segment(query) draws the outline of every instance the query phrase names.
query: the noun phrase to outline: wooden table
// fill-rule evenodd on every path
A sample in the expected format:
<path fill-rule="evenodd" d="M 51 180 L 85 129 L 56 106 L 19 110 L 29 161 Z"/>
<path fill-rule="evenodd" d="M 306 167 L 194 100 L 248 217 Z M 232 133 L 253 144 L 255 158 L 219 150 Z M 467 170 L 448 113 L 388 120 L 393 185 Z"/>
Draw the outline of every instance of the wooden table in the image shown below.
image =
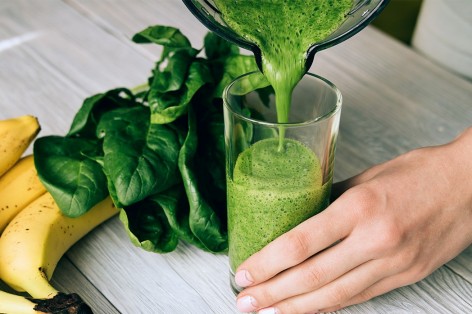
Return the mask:
<path fill-rule="evenodd" d="M 0 5 L 0 118 L 29 114 L 37 115 L 42 126 L 41 136 L 52 134 L 65 134 L 76 111 L 86 97 L 119 86 L 133 87 L 145 81 L 160 51 L 155 47 L 132 44 L 129 37 L 149 25 L 158 24 L 177 26 L 191 39 L 194 46 L 201 46 L 203 35 L 206 31 L 178 0 L 40 0 L 1 0 Z M 336 160 L 335 179 L 340 180 L 355 174 L 370 166 L 417 147 L 445 143 L 472 124 L 472 83 L 441 68 L 414 51 L 373 28 L 367 28 L 350 40 L 318 55 L 311 71 L 327 77 L 339 87 L 344 96 L 341 131 Z M 99 313 L 235 313 L 235 298 L 228 285 L 227 256 L 208 254 L 182 243 L 174 253 L 163 255 L 146 252 L 132 246 L 118 218 L 113 218 L 75 245 L 61 261 L 53 278 L 54 286 L 65 291 L 77 292 Z M 399 289 L 370 301 L 344 310 L 339 313 L 472 313 L 472 246 L 466 251 L 419 283 Z"/>

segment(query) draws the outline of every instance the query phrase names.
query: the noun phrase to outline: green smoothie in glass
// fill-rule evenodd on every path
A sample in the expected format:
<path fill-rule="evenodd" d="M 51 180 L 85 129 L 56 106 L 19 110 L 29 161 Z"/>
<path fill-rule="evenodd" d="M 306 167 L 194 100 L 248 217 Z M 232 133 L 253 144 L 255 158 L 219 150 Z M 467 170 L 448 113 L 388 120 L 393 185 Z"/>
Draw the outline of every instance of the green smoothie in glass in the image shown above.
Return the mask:
<path fill-rule="evenodd" d="M 228 180 L 228 223 L 230 231 L 229 249 L 231 269 L 235 270 L 237 266 L 254 253 L 258 251 L 274 239 L 325 208 L 328 204 L 330 183 L 322 184 L 322 175 L 320 163 L 315 154 L 301 142 L 289 139 L 284 139 L 284 151 L 278 151 L 278 138 L 259 141 L 241 153 L 236 162 L 232 180 Z"/>
<path fill-rule="evenodd" d="M 232 173 L 227 175 L 228 203 L 229 254 L 232 272 L 236 269 L 243 261 L 279 236 L 303 221 L 324 209 L 328 204 L 332 178 L 324 178 L 319 159 L 312 150 L 299 141 L 285 138 L 285 128 L 280 126 L 278 137 L 257 142 L 239 154 Z M 292 92 L 305 73 L 307 51 L 313 44 L 326 38 L 343 23 L 353 4 L 353 0 L 266 0 L 262 1 L 246 0 L 214 0 L 226 24 L 239 35 L 257 46 L 261 52 L 263 74 L 274 89 L 278 124 L 289 122 Z"/>

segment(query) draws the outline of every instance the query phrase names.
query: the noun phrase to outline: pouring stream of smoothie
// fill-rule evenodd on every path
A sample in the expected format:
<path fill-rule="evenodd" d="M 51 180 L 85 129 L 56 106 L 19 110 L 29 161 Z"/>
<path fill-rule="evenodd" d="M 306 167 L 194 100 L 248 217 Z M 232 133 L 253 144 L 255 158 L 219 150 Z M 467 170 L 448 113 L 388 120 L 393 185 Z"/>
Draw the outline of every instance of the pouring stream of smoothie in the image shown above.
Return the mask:
<path fill-rule="evenodd" d="M 291 106 L 291 99 L 293 90 L 305 73 L 306 65 L 307 50 L 315 43 L 322 41 L 338 28 L 344 21 L 353 4 L 353 0 L 265 0 L 261 1 L 247 0 L 213 0 L 222 14 L 222 18 L 232 30 L 242 37 L 256 45 L 261 51 L 263 73 L 274 89 L 276 98 L 277 119 L 279 123 L 288 123 Z M 279 136 L 279 151 L 282 147 L 285 131 L 282 126 Z"/>

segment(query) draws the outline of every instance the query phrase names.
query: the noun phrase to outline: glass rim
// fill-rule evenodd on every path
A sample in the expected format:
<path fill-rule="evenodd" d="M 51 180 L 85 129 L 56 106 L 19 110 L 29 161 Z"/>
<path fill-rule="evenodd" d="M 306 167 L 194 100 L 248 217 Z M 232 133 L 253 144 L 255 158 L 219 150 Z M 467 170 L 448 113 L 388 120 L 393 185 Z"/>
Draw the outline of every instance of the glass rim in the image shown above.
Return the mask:
<path fill-rule="evenodd" d="M 237 77 L 226 86 L 223 92 L 223 103 L 224 107 L 228 109 L 231 113 L 240 119 L 250 122 L 253 124 L 261 125 L 267 127 L 278 127 L 282 126 L 286 128 L 290 128 L 304 126 L 312 124 L 317 124 L 329 119 L 335 115 L 341 110 L 342 104 L 342 95 L 340 91 L 337 86 L 327 79 L 319 75 L 309 72 L 308 71 L 305 75 L 315 78 L 322 81 L 326 84 L 335 92 L 336 96 L 336 102 L 333 107 L 333 109 L 324 114 L 305 121 L 299 122 L 288 122 L 282 123 L 262 121 L 253 118 L 247 117 L 239 113 L 234 111 L 231 106 L 227 100 L 227 96 L 231 87 L 236 83 L 243 78 L 254 74 L 258 74 L 263 75 L 260 71 L 254 71 L 243 74 Z"/>

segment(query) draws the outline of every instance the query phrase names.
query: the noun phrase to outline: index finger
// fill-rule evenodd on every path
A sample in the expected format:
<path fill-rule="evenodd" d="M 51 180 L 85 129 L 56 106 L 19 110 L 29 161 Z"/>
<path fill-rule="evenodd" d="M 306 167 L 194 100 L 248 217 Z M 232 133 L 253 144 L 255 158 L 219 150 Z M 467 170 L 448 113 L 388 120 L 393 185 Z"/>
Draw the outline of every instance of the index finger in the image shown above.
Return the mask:
<path fill-rule="evenodd" d="M 348 236 L 354 226 L 354 219 L 343 197 L 341 197 L 320 213 L 310 218 L 276 239 L 270 243 L 260 251 L 254 254 L 241 264 L 238 268 L 235 277 L 236 284 L 242 287 L 260 283 L 269 279 L 277 274 L 306 260 L 306 259 L 327 248 L 336 242 Z"/>

